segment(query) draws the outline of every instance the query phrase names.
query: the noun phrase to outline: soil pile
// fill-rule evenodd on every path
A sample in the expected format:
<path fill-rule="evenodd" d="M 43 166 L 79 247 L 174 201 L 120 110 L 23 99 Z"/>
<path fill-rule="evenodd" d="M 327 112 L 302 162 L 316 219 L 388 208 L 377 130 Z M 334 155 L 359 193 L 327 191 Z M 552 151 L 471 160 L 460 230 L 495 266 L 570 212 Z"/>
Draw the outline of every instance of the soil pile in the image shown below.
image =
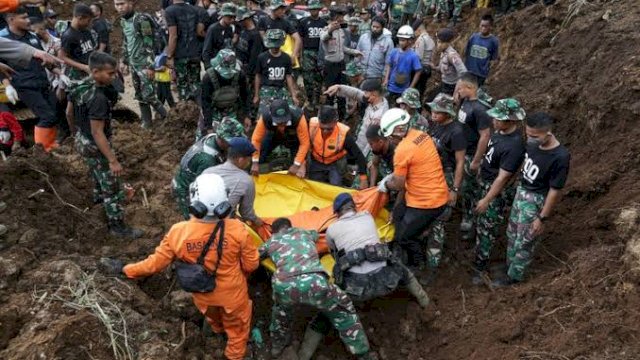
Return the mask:
<path fill-rule="evenodd" d="M 555 132 L 572 152 L 571 174 L 565 195 L 548 224 L 528 282 L 504 291 L 470 285 L 471 245 L 455 238 L 455 227 L 446 248 L 446 260 L 437 281 L 428 289 L 434 305 L 423 313 L 404 291 L 368 304 L 359 311 L 371 342 L 383 359 L 539 359 L 600 358 L 635 359 L 640 352 L 638 277 L 640 204 L 638 127 L 640 79 L 639 60 L 640 36 L 636 28 L 640 10 L 632 1 L 597 1 L 583 4 L 576 15 L 567 10 L 579 2 L 561 0 L 549 8 L 537 5 L 499 20 L 494 31 L 502 39 L 502 59 L 487 83 L 494 98 L 517 97 L 528 111 L 549 111 L 559 120 Z M 126 170 L 125 178 L 137 191 L 127 208 L 127 221 L 146 230 L 146 238 L 127 244 L 108 237 L 102 207 L 90 203 L 91 186 L 85 166 L 67 143 L 52 157 L 38 152 L 18 154 L 0 166 L 0 198 L 10 204 L 0 220 L 11 228 L 0 257 L 0 358 L 25 359 L 40 357 L 113 359 L 112 341 L 121 355 L 131 351 L 137 358 L 162 359 L 219 357 L 221 343 L 202 339 L 198 329 L 200 318 L 185 293 L 177 290 L 169 271 L 134 283 L 93 274 L 98 257 L 113 256 L 136 261 L 151 252 L 169 226 L 179 220 L 170 192 L 170 180 L 182 154 L 193 141 L 198 109 L 183 105 L 152 133 L 141 130 L 137 123 L 120 122 L 116 125 L 114 144 Z M 267 321 L 270 309 L 267 282 L 262 278 L 254 280 L 255 317 L 268 343 Z M 325 338 L 317 359 L 344 359 L 348 356 L 335 333 Z M 468 36 L 476 29 L 480 13 L 473 13 L 458 29 L 462 35 L 456 47 L 461 51 Z M 296 320 L 296 337 L 301 338 L 305 318 Z M 500 243 L 494 253 L 499 264 L 505 255 Z M 122 319 L 127 322 L 127 343 L 122 335 Z M 97 303 L 107 316 L 95 317 Z"/>

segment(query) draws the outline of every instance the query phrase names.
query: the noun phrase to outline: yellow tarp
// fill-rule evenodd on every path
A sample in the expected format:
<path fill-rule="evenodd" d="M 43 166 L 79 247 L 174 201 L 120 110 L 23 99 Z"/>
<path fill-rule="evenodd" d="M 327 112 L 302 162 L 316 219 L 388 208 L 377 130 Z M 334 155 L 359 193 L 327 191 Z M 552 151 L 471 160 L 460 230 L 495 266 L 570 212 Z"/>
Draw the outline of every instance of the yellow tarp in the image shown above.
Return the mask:
<path fill-rule="evenodd" d="M 388 212 L 382 207 L 386 201 L 386 197 L 373 189 L 358 191 L 302 179 L 281 172 L 261 175 L 256 180 L 256 197 L 254 205 L 257 215 L 271 223 L 271 219 L 279 217 L 287 217 L 291 219 L 293 225 L 312 230 L 317 230 L 322 233 L 335 219 L 331 209 L 334 197 L 343 192 L 349 192 L 353 195 L 359 210 L 367 210 L 373 213 L 381 239 L 388 241 L 393 238 L 393 227 L 388 222 Z M 324 267 L 330 274 L 335 260 L 329 255 L 325 255 L 320 259 Z M 255 231 L 250 231 L 257 245 L 261 244 L 267 239 L 262 239 Z M 273 262 L 266 260 L 261 264 L 271 271 L 275 269 Z M 316 211 L 311 211 L 314 207 L 319 209 Z"/>

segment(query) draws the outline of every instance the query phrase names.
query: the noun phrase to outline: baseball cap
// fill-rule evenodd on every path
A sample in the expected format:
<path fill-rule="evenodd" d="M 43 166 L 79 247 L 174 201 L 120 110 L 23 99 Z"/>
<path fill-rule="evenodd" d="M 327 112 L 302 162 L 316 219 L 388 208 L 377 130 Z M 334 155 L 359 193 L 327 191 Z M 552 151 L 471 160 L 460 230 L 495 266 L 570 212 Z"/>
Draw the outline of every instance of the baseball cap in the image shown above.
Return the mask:
<path fill-rule="evenodd" d="M 270 112 L 272 119 L 273 124 L 275 125 L 279 124 L 288 123 L 292 121 L 290 112 L 289 105 L 286 100 L 276 99 L 271 103 L 270 108 Z"/>
<path fill-rule="evenodd" d="M 252 143 L 246 138 L 242 137 L 235 137 L 228 140 L 229 147 L 243 156 L 251 156 L 256 150 Z"/>
<path fill-rule="evenodd" d="M 349 203 L 354 203 L 354 201 L 352 197 L 349 193 L 340 193 L 334 200 L 333 205 L 333 209 L 334 213 L 336 213 L 345 205 Z"/>

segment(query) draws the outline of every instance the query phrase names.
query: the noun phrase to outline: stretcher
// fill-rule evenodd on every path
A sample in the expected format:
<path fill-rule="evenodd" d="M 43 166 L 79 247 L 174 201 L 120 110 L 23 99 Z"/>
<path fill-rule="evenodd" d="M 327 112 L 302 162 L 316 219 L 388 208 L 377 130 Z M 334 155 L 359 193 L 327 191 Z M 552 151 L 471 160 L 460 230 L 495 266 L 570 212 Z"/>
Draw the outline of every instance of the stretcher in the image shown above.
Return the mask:
<path fill-rule="evenodd" d="M 387 242 L 393 238 L 394 228 L 388 221 L 388 213 L 384 206 L 388 200 L 387 195 L 379 192 L 374 188 L 358 191 L 304 179 L 300 179 L 285 172 L 279 172 L 260 175 L 255 179 L 256 195 L 254 206 L 257 215 L 265 221 L 265 225 L 256 232 L 247 226 L 257 246 L 267 241 L 270 236 L 270 225 L 277 217 L 286 217 L 290 219 L 293 226 L 318 231 L 320 236 L 316 246 L 323 266 L 330 275 L 335 262 L 329 252 L 325 237 L 325 231 L 336 219 L 332 209 L 333 199 L 342 192 L 347 192 L 351 193 L 359 211 L 369 211 L 374 217 L 381 240 Z M 271 271 L 275 271 L 275 264 L 268 258 L 262 262 L 263 266 Z"/>

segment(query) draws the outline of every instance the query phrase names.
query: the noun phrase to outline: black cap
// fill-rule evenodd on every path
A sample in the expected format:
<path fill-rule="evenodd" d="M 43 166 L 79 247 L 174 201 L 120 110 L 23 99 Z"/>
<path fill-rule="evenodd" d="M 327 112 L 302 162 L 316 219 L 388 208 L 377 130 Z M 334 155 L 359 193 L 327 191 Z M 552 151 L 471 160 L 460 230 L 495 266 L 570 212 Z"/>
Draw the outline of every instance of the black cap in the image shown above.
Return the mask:
<path fill-rule="evenodd" d="M 273 124 L 278 124 L 287 123 L 292 121 L 288 101 L 280 99 L 276 99 L 271 103 L 270 108 L 270 112 Z"/>
<path fill-rule="evenodd" d="M 361 85 L 361 90 L 364 91 L 378 91 L 378 92 L 382 90 L 382 85 L 380 80 L 378 79 L 366 79 Z"/>
<path fill-rule="evenodd" d="M 246 157 L 251 156 L 256 150 L 252 143 L 246 138 L 242 137 L 233 137 L 228 141 L 229 147 L 235 151 L 242 156 Z"/>

